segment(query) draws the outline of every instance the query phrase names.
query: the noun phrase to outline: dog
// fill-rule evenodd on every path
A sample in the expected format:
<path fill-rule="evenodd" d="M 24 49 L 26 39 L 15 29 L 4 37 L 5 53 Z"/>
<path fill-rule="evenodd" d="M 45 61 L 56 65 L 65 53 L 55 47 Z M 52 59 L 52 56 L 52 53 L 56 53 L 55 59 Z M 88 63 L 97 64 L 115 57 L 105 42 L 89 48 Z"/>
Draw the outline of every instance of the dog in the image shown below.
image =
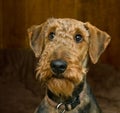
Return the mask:
<path fill-rule="evenodd" d="M 35 113 L 101 113 L 101 110 L 86 80 L 86 76 L 88 71 L 88 65 L 90 61 L 94 64 L 95 64 L 110 42 L 111 38 L 106 32 L 99 30 L 99 29 L 88 22 L 85 23 L 74 19 L 64 18 L 63 19 L 59 18 L 58 19 L 54 18 L 50 18 L 45 22 L 40 25 L 35 25 L 28 29 L 28 33 L 30 42 L 30 45 L 35 54 L 35 56 L 39 59 L 37 67 L 37 73 L 36 75 L 37 79 L 41 81 L 47 88 L 46 94 L 44 98 L 41 103 L 36 110 Z"/>

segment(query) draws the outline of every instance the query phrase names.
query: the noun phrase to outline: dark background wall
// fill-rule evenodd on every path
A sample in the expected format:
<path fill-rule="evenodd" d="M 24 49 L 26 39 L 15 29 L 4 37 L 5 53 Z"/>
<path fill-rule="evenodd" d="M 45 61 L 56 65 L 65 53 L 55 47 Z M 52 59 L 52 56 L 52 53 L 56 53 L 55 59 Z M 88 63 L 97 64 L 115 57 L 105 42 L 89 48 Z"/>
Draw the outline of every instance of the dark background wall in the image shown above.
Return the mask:
<path fill-rule="evenodd" d="M 120 33 L 119 28 L 120 24 L 119 20 L 120 20 L 119 10 L 120 6 L 120 1 L 118 0 L 0 0 L 0 48 L 27 48 L 29 47 L 27 35 L 26 30 L 29 27 L 34 24 L 39 24 L 45 21 L 47 18 L 52 17 L 62 18 L 66 17 L 73 18 L 86 22 L 87 20 L 99 28 L 107 32 L 111 35 L 112 39 L 111 43 L 109 47 L 102 57 L 103 62 L 111 64 L 117 66 L 119 66 L 120 62 Z"/>

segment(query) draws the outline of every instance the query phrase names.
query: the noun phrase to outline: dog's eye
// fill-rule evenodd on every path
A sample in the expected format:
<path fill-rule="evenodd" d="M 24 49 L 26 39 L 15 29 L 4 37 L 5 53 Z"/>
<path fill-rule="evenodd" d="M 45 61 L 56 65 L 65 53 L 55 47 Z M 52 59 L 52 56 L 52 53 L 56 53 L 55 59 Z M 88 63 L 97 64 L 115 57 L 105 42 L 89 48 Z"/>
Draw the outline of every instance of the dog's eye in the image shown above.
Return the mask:
<path fill-rule="evenodd" d="M 82 41 L 83 41 L 83 38 L 80 34 L 76 34 L 75 37 L 75 41 L 78 43 Z"/>
<path fill-rule="evenodd" d="M 50 32 L 48 36 L 49 39 L 52 40 L 54 38 L 55 34 L 54 32 Z"/>

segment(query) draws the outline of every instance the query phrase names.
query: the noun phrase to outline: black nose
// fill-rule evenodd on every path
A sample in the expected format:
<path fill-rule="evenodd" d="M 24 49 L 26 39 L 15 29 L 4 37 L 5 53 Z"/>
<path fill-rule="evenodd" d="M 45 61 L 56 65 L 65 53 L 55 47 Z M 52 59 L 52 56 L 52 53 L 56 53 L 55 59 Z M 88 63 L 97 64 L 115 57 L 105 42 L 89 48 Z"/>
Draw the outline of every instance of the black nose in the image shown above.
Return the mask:
<path fill-rule="evenodd" d="M 67 63 L 65 61 L 61 60 L 55 60 L 51 61 L 50 65 L 52 70 L 55 74 L 59 74 L 63 73 L 66 69 L 67 67 Z"/>

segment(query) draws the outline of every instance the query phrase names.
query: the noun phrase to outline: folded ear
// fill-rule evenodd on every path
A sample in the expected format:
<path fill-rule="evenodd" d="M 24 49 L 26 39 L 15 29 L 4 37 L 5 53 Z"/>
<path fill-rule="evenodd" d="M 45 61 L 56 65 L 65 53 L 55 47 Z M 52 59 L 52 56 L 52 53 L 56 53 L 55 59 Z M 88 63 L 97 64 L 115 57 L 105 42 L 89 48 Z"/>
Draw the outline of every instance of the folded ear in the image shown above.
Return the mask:
<path fill-rule="evenodd" d="M 99 58 L 106 48 L 110 42 L 111 38 L 107 33 L 100 30 L 94 26 L 87 22 L 86 24 L 85 22 L 85 26 L 88 30 L 90 34 L 90 37 L 89 42 L 90 40 L 89 47 L 89 53 L 91 60 L 94 64 L 97 63 L 97 62 Z"/>
<path fill-rule="evenodd" d="M 36 57 L 39 57 L 42 51 L 43 47 L 43 39 L 40 35 L 42 27 L 42 23 L 41 25 L 35 25 L 31 27 L 26 31 L 28 31 L 28 35 L 30 43 L 30 46 L 34 52 Z"/>

